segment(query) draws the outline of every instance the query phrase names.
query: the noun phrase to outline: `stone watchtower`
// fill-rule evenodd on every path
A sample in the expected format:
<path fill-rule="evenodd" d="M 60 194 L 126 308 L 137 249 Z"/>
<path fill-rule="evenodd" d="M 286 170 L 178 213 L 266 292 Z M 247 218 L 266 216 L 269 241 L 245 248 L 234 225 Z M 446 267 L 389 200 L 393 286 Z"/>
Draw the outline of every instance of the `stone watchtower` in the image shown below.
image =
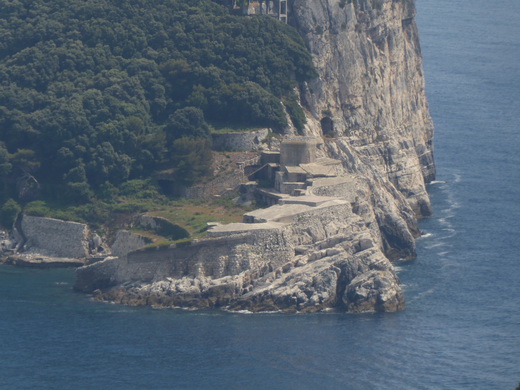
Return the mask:
<path fill-rule="evenodd" d="M 285 166 L 298 166 L 302 164 L 314 163 L 316 160 L 317 140 L 311 139 L 299 139 L 295 140 L 287 140 L 281 143 L 280 156 L 280 165 Z"/>
<path fill-rule="evenodd" d="M 260 180 L 264 183 L 261 188 L 256 188 L 255 193 L 256 199 L 267 204 L 275 204 L 288 199 L 287 194 L 291 197 L 310 195 L 315 181 L 321 178 L 332 178 L 344 173 L 342 161 L 324 157 L 318 157 L 318 147 L 324 143 L 320 138 L 308 137 L 295 137 L 295 138 L 283 140 L 280 145 L 280 151 L 263 151 L 261 157 L 261 167 L 248 176 L 248 180 Z M 274 187 L 266 187 L 266 183 Z"/>
<path fill-rule="evenodd" d="M 280 148 L 280 170 L 276 172 L 275 181 L 275 189 L 281 193 L 296 195 L 300 195 L 305 193 L 307 176 L 307 172 L 301 166 L 305 164 L 314 164 L 316 161 L 317 143 L 317 139 L 308 139 L 302 138 L 283 141 Z"/>

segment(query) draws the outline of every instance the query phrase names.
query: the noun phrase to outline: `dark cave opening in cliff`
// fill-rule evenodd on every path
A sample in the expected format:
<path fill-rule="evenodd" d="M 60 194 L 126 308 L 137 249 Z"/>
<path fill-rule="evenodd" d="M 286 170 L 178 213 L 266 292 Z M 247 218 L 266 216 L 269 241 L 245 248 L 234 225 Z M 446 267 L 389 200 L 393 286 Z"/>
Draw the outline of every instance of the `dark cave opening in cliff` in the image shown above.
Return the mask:
<path fill-rule="evenodd" d="M 333 137 L 334 135 L 334 125 L 333 120 L 329 117 L 323 117 L 320 122 L 323 135 L 329 137 Z"/>

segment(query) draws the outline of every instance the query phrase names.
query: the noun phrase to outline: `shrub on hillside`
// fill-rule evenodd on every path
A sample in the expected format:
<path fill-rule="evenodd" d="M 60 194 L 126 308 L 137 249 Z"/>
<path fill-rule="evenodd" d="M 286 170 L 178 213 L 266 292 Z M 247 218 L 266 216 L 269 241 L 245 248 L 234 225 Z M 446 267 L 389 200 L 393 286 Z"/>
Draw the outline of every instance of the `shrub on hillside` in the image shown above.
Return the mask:
<path fill-rule="evenodd" d="M 19 206 L 17 202 L 12 199 L 9 199 L 4 203 L 0 209 L 0 224 L 6 228 L 10 229 L 13 225 L 18 215 L 21 211 L 21 207 Z"/>

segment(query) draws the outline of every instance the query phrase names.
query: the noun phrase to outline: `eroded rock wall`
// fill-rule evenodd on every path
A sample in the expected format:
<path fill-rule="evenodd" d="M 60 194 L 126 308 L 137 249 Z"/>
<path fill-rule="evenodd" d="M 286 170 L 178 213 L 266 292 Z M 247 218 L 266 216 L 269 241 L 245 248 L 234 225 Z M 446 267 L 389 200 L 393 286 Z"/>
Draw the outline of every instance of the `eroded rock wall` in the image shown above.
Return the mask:
<path fill-rule="evenodd" d="M 335 141 L 326 143 L 327 153 L 332 157 L 342 159 L 349 170 L 373 177 L 372 169 L 388 180 L 407 198 L 411 207 L 417 215 L 422 216 L 431 214 L 431 207 L 424 183 L 433 180 L 435 173 L 433 158 L 433 126 L 429 113 L 425 92 L 421 53 L 415 18 L 415 2 L 410 0 L 295 0 L 291 2 L 292 21 L 304 38 L 312 54 L 320 78 L 300 88 L 302 102 L 308 113 L 307 133 L 335 137 Z"/>
<path fill-rule="evenodd" d="M 152 242 L 152 240 L 142 235 L 123 230 L 119 230 L 116 234 L 115 240 L 111 246 L 111 251 L 113 256 L 124 258 L 128 253 L 144 247 Z"/>

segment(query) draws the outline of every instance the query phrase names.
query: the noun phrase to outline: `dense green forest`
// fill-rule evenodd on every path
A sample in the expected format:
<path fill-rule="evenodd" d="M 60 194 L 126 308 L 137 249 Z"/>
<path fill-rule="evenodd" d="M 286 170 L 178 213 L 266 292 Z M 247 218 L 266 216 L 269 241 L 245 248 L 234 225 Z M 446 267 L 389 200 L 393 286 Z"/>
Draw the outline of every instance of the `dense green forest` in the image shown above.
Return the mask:
<path fill-rule="evenodd" d="M 265 126 L 279 131 L 287 125 L 281 101 L 294 102 L 293 89 L 298 82 L 315 78 L 310 56 L 302 40 L 293 28 L 268 17 L 243 17 L 231 15 L 228 9 L 210 0 L 139 0 L 127 1 L 89 0 L 0 0 L 0 205 L 10 198 L 22 203 L 39 199 L 66 204 L 83 203 L 93 199 L 109 198 L 129 180 L 149 178 L 158 170 L 169 169 L 180 183 L 190 185 L 206 174 L 210 163 L 210 126 Z M 298 105 L 288 103 L 290 114 L 298 117 Z"/>

